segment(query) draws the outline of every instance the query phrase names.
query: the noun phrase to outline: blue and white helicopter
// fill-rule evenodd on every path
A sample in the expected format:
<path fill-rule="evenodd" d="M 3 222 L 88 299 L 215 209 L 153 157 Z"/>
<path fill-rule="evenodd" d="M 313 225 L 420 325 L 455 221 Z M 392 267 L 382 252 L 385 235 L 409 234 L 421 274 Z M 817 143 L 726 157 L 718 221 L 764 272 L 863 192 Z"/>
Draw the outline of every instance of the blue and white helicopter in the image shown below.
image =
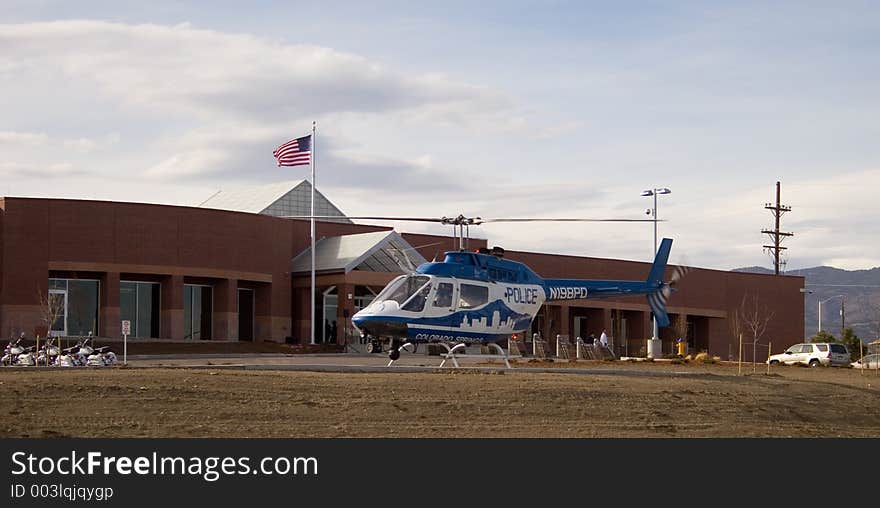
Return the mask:
<path fill-rule="evenodd" d="M 386 285 L 368 306 L 353 315 L 352 323 L 371 344 L 371 350 L 388 350 L 391 362 L 399 359 L 401 351 L 417 344 L 438 343 L 446 346 L 448 359 L 469 344 L 493 346 L 504 356 L 498 344 L 527 331 L 542 305 L 547 302 L 596 298 L 645 295 L 660 328 L 670 325 L 665 304 L 679 273 L 666 283 L 663 278 L 672 244 L 672 239 L 663 238 L 646 279 L 642 281 L 564 279 L 543 279 L 523 263 L 504 259 L 504 250 L 498 247 L 471 252 L 466 249 L 466 230 L 469 226 L 490 222 L 560 221 L 621 222 L 654 222 L 650 219 L 492 219 L 460 217 L 433 219 L 427 218 L 349 217 L 355 219 L 432 221 L 455 226 L 460 250 L 446 252 L 444 261 L 424 263 L 408 274 L 399 276 Z"/>

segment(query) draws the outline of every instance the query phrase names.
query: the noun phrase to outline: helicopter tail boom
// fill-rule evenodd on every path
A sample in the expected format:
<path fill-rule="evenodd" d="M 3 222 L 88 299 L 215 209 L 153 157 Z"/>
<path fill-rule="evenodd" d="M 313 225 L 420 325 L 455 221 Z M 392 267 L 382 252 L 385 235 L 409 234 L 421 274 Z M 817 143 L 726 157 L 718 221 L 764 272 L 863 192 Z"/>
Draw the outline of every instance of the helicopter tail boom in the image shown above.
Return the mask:
<path fill-rule="evenodd" d="M 650 307 L 657 319 L 659 326 L 663 327 L 668 326 L 669 320 L 666 310 L 666 301 L 668 294 L 667 286 L 663 279 L 672 243 L 672 239 L 663 239 L 656 255 L 647 279 L 643 281 L 593 280 L 559 279 L 544 279 L 546 301 L 554 301 L 641 295 L 646 295 Z"/>

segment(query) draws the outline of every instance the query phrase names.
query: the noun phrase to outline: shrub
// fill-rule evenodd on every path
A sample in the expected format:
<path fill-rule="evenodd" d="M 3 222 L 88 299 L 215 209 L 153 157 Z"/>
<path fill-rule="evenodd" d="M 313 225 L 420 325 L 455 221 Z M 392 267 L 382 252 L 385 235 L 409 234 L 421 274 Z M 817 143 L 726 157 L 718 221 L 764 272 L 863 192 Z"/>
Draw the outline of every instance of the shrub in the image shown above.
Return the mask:
<path fill-rule="evenodd" d="M 709 356 L 709 354 L 705 352 L 702 352 L 697 354 L 694 358 L 694 360 L 699 362 L 706 363 L 716 363 L 720 361 L 720 357 L 713 357 Z"/>

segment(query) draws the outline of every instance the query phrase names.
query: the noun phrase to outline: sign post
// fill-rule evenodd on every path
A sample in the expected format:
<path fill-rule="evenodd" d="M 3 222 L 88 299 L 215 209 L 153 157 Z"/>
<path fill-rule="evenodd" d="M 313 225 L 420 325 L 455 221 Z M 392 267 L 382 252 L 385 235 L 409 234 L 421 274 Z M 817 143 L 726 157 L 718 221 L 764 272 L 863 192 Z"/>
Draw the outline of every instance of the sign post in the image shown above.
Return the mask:
<path fill-rule="evenodd" d="M 123 365 L 127 365 L 127 337 L 130 333 L 130 320 L 124 320 L 121 322 L 122 326 L 122 332 L 124 340 L 123 361 Z"/>

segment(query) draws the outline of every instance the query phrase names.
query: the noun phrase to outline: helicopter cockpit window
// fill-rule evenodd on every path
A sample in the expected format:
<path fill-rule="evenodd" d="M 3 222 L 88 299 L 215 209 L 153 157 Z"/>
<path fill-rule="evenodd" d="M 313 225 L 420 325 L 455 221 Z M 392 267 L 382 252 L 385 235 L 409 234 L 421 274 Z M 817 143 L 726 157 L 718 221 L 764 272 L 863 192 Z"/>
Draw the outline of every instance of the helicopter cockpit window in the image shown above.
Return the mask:
<path fill-rule="evenodd" d="M 411 275 L 404 278 L 395 286 L 388 292 L 387 296 L 383 297 L 381 301 L 386 301 L 395 300 L 400 306 L 404 303 L 420 289 L 427 284 L 430 280 L 428 276 L 416 275 Z M 423 298 L 428 295 L 425 294 Z"/>
<path fill-rule="evenodd" d="M 426 284 L 400 308 L 404 310 L 415 312 L 420 312 L 424 309 L 426 301 L 431 289 L 431 284 Z"/>
<path fill-rule="evenodd" d="M 403 283 L 407 276 L 401 275 L 396 278 L 389 283 L 373 300 L 374 304 L 375 303 L 381 302 L 389 299 L 389 295 L 396 291 L 399 286 Z"/>
<path fill-rule="evenodd" d="M 437 289 L 433 303 L 433 307 L 452 307 L 453 289 L 453 284 L 449 283 L 438 283 Z"/>
<path fill-rule="evenodd" d="M 460 289 L 460 293 L 459 308 L 474 308 L 488 303 L 488 287 L 468 284 L 461 284 Z"/>

